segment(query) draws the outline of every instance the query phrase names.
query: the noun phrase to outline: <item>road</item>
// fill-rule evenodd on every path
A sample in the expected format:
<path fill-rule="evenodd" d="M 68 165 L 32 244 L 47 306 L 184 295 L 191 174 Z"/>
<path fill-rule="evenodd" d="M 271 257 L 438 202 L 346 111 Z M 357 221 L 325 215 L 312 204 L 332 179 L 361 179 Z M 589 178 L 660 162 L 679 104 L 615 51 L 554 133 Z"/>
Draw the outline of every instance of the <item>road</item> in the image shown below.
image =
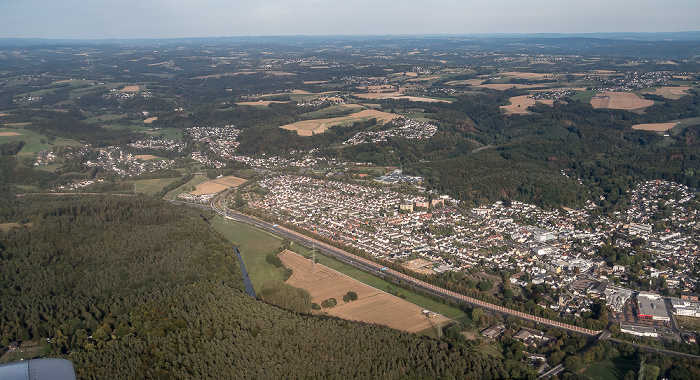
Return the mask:
<path fill-rule="evenodd" d="M 414 288 L 442 298 L 483 308 L 485 311 L 505 316 L 510 316 L 589 336 L 597 336 L 601 332 L 546 319 L 515 310 L 492 304 L 445 289 L 414 278 L 381 265 L 362 257 L 351 254 L 345 251 L 281 226 L 274 225 L 253 217 L 230 210 L 225 213 L 220 204 L 219 200 L 223 194 L 214 198 L 208 207 L 232 220 L 249 224 L 277 235 L 300 243 L 306 246 L 314 246 L 324 254 L 340 261 L 356 267 L 383 278 L 391 278 L 395 283 L 403 282 Z"/>
<path fill-rule="evenodd" d="M 211 210 L 232 220 L 248 224 L 269 232 L 275 235 L 295 241 L 303 245 L 316 247 L 320 252 L 337 260 L 356 267 L 383 278 L 389 277 L 396 282 L 403 281 L 413 287 L 439 297 L 474 306 L 478 306 L 495 314 L 510 315 L 520 319 L 540 323 L 555 328 L 588 336 L 597 336 L 596 340 L 609 339 L 611 335 L 609 331 L 596 331 L 562 323 L 527 314 L 519 311 L 509 309 L 456 293 L 416 279 L 373 262 L 299 233 L 277 225 L 271 224 L 251 216 L 228 210 L 225 214 L 219 202 L 219 197 L 225 195 L 225 193 L 213 199 L 210 205 L 197 204 L 178 201 L 168 201 L 174 204 L 189 205 Z M 647 351 L 691 359 L 700 360 L 699 356 L 650 347 L 611 338 L 610 341 L 618 344 L 625 343 Z M 558 366 L 547 372 L 552 372 L 551 376 L 562 371 L 563 367 Z"/>

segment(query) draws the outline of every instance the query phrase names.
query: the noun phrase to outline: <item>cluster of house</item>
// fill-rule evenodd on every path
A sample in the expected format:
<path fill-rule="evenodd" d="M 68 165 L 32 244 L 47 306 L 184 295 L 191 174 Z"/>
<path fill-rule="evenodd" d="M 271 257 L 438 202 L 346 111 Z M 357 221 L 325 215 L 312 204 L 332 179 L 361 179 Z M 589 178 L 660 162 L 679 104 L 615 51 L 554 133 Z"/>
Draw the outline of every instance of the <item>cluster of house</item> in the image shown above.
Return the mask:
<path fill-rule="evenodd" d="M 56 156 L 53 152 L 45 150 L 38 151 L 34 164 L 34 166 L 50 165 L 49 164 L 53 163 L 56 158 Z"/>
<path fill-rule="evenodd" d="M 226 166 L 226 163 L 215 159 L 210 158 L 207 152 L 199 151 L 193 151 L 190 155 L 191 159 L 200 163 L 206 166 L 216 168 L 221 168 Z"/>
<path fill-rule="evenodd" d="M 632 91 L 662 85 L 672 78 L 672 73 L 665 71 L 639 72 L 637 71 L 631 71 L 621 75 L 597 75 L 593 74 L 584 76 L 583 79 L 602 83 L 594 89 L 601 91 Z"/>
<path fill-rule="evenodd" d="M 405 183 L 413 185 L 420 185 L 423 181 L 423 177 L 418 176 L 414 176 L 404 175 L 401 169 L 397 169 L 386 175 L 375 178 L 374 180 L 381 183 L 389 185 L 399 185 Z"/>
<path fill-rule="evenodd" d="M 231 125 L 227 125 L 223 127 L 197 127 L 187 128 L 187 131 L 193 140 L 205 143 L 208 147 L 208 148 L 221 157 L 229 159 L 232 158 L 235 151 L 239 144 L 237 140 L 240 133 L 240 130 Z"/>
<path fill-rule="evenodd" d="M 337 96 L 331 97 L 326 96 L 322 96 L 308 101 L 298 102 L 297 105 L 299 107 L 315 107 L 320 106 L 324 104 L 335 105 L 340 105 L 345 104 L 345 100 L 341 97 Z"/>
<path fill-rule="evenodd" d="M 365 131 L 359 132 L 349 139 L 342 143 L 345 145 L 356 145 L 366 143 L 373 143 L 385 141 L 391 137 L 398 137 L 408 139 L 427 139 L 432 137 L 437 131 L 437 126 L 432 124 L 418 121 L 413 119 L 403 118 L 398 118 L 391 121 L 395 127 L 387 130 L 379 131 Z"/>
<path fill-rule="evenodd" d="M 174 151 L 181 152 L 187 147 L 187 143 L 181 139 L 158 139 L 155 138 L 147 140 L 141 140 L 130 143 L 128 146 L 139 149 L 152 149 Z"/>
<path fill-rule="evenodd" d="M 537 92 L 531 95 L 534 100 L 549 99 L 561 99 L 566 97 L 570 95 L 571 91 L 568 89 L 559 89 L 557 90 L 549 91 Z"/>
<path fill-rule="evenodd" d="M 620 236 L 614 244 L 628 244 L 640 233 L 652 242 L 668 236 L 669 232 L 650 229 L 639 223 L 635 225 L 630 220 L 644 221 L 655 208 L 653 196 L 676 199 L 662 208 L 665 212 L 674 205 L 680 207 L 692 198 L 692 192 L 680 185 L 666 182 L 643 183 L 635 190 L 630 208 L 613 219 L 603 216 L 592 217 L 590 212 L 595 206 L 590 204 L 580 209 L 556 210 L 547 211 L 521 202 L 497 202 L 489 206 L 466 210 L 456 208 L 448 197 L 429 198 L 402 194 L 391 190 L 298 176 L 279 176 L 265 179 L 259 184 L 269 192 L 252 200 L 249 205 L 287 222 L 382 258 L 399 260 L 418 255 L 437 263 L 441 270 L 462 270 L 479 264 L 515 273 L 509 281 L 516 286 L 543 284 L 556 291 L 561 289 L 561 297 L 545 297 L 540 306 L 554 309 L 561 316 L 578 316 L 587 311 L 596 299 L 603 298 L 619 313 L 634 293 L 624 287 L 631 275 L 625 265 L 608 266 L 596 253 L 614 234 Z M 690 276 L 698 249 L 687 241 L 687 250 L 682 250 L 685 259 L 674 262 L 688 264 L 661 269 L 648 263 L 642 263 L 645 272 L 633 274 L 640 277 L 666 276 L 669 286 L 676 286 L 681 290 L 694 288 L 698 280 Z M 686 213 L 686 218 L 672 212 L 669 217 L 686 227 L 697 220 L 697 212 Z M 690 230 L 681 229 L 665 241 L 686 238 Z M 655 220 L 665 220 L 656 215 Z"/>
<path fill-rule="evenodd" d="M 128 153 L 117 147 L 110 146 L 101 150 L 96 162 L 89 161 L 85 162 L 87 166 L 97 167 L 101 167 L 107 170 L 115 172 L 122 176 L 133 176 L 149 172 L 170 168 L 174 166 L 175 160 L 160 159 L 162 160 L 147 160 L 138 158 L 132 154 Z"/>
<path fill-rule="evenodd" d="M 148 91 L 122 91 L 117 89 L 113 89 L 108 93 L 103 95 L 103 99 L 113 99 L 124 100 L 138 96 L 148 98 L 153 96 L 152 92 Z"/>

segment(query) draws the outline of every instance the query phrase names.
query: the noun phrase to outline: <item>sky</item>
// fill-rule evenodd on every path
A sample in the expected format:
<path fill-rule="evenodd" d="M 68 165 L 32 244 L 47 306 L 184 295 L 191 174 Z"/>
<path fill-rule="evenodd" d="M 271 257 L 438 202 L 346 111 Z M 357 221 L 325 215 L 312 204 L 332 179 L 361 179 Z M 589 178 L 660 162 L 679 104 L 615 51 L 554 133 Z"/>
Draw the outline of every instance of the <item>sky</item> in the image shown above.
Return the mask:
<path fill-rule="evenodd" d="M 700 0 L 429 0 L 205 0 L 0 0 L 0 38 L 75 38 L 79 39 L 134 38 L 221 37 L 282 35 L 338 35 L 532 33 L 659 32 L 700 31 Z"/>

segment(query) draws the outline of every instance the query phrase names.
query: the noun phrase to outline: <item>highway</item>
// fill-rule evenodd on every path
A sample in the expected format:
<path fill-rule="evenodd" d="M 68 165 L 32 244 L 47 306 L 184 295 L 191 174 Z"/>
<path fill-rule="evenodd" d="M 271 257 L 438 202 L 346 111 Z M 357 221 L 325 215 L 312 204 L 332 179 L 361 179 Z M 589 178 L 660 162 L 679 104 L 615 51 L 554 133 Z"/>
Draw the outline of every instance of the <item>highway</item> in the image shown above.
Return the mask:
<path fill-rule="evenodd" d="M 254 217 L 236 212 L 230 209 L 224 212 L 219 202 L 220 197 L 226 194 L 226 192 L 212 200 L 210 205 L 197 204 L 179 201 L 167 201 L 174 204 L 194 206 L 215 211 L 220 215 L 232 220 L 248 224 L 269 232 L 277 236 L 282 237 L 309 247 L 314 246 L 322 253 L 335 259 L 383 278 L 390 278 L 396 282 L 402 281 L 417 289 L 442 298 L 483 308 L 487 312 L 506 316 L 510 315 L 520 319 L 535 322 L 555 328 L 597 338 L 596 340 L 610 339 L 610 331 L 599 331 L 587 329 L 543 318 L 492 304 L 456 293 L 419 280 L 388 268 L 384 268 L 379 264 L 347 252 L 307 236 L 277 225 L 271 224 Z M 690 359 L 700 360 L 699 356 L 650 347 L 615 339 L 609 341 L 619 344 L 626 343 L 649 352 L 660 353 Z M 563 371 L 563 366 L 558 366 L 548 371 L 550 377 Z"/>
<path fill-rule="evenodd" d="M 220 204 L 220 199 L 226 192 L 212 200 L 209 207 L 202 205 L 200 207 L 210 208 L 229 219 L 249 224 L 284 238 L 301 243 L 302 245 L 316 247 L 320 252 L 337 260 L 356 267 L 383 278 L 391 278 L 395 283 L 403 282 L 414 288 L 436 296 L 462 303 L 480 307 L 489 312 L 505 316 L 510 316 L 577 333 L 592 337 L 599 335 L 601 331 L 592 330 L 551 320 L 492 304 L 445 289 L 414 278 L 388 268 L 384 268 L 379 264 L 314 239 L 281 226 L 271 224 L 256 218 L 230 210 L 225 213 Z"/>

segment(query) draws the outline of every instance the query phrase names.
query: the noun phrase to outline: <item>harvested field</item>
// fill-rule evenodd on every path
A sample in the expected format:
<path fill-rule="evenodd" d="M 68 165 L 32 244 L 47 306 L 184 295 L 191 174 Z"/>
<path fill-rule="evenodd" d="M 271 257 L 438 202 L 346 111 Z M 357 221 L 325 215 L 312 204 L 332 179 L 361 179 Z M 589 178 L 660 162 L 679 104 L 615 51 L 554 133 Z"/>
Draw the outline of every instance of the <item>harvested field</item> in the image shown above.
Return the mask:
<path fill-rule="evenodd" d="M 439 75 L 433 75 L 431 76 L 417 77 L 410 79 L 406 80 L 409 82 L 416 82 L 427 81 L 436 79 L 440 79 L 442 77 Z"/>
<path fill-rule="evenodd" d="M 325 81 L 321 80 L 323 81 L 303 81 L 304 84 L 322 84 L 327 83 L 330 81 L 326 80 Z"/>
<path fill-rule="evenodd" d="M 631 129 L 642 130 L 660 132 L 664 132 L 676 126 L 678 124 L 675 122 L 668 122 L 666 123 L 659 123 L 641 124 L 633 125 Z"/>
<path fill-rule="evenodd" d="M 122 89 L 119 91 L 124 92 L 136 92 L 140 91 L 140 87 L 137 85 L 129 85 L 131 86 L 126 86 Z"/>
<path fill-rule="evenodd" d="M 215 78 L 217 79 L 223 77 L 241 75 L 245 75 L 256 74 L 256 72 L 254 71 L 239 71 L 241 72 L 228 73 L 218 74 L 214 74 L 202 76 L 194 77 L 194 79 L 202 79 Z"/>
<path fill-rule="evenodd" d="M 506 106 L 501 106 L 500 108 L 505 110 L 507 114 L 529 114 L 527 108 L 534 105 L 539 102 L 540 103 L 551 105 L 554 103 L 554 99 L 542 99 L 537 101 L 528 95 L 519 96 L 510 98 L 511 104 Z"/>
<path fill-rule="evenodd" d="M 311 271 L 311 261 L 293 252 L 286 250 L 279 255 L 285 267 L 293 269 L 293 274 L 286 283 L 304 289 L 310 292 L 313 302 L 320 304 L 323 300 L 334 298 L 339 301 L 338 305 L 332 308 L 323 309 L 327 314 L 345 319 L 379 324 L 413 333 L 430 328 L 449 319 L 441 315 L 434 318 L 428 318 L 422 314 L 423 308 L 369 286 L 317 263 L 315 272 Z M 343 304 L 342 298 L 349 290 L 358 293 L 358 300 Z"/>
<path fill-rule="evenodd" d="M 603 108 L 624 109 L 629 110 L 638 109 L 650 106 L 655 103 L 651 100 L 641 99 L 636 94 L 628 92 L 605 92 L 604 94 L 600 94 L 592 98 L 590 102 L 594 108 Z"/>
<path fill-rule="evenodd" d="M 0 136 L 19 136 L 23 135 L 21 133 L 13 132 L 0 132 Z"/>
<path fill-rule="evenodd" d="M 200 195 L 205 194 L 216 193 L 232 187 L 236 187 L 245 182 L 247 180 L 233 176 L 229 176 L 211 180 L 196 186 L 196 190 L 189 193 L 195 195 Z"/>
<path fill-rule="evenodd" d="M 381 93 L 388 90 L 391 92 L 394 92 L 395 86 L 391 85 L 375 85 L 373 86 L 367 86 L 363 88 L 365 92 L 374 93 Z"/>
<path fill-rule="evenodd" d="M 316 133 L 321 133 L 330 127 L 336 125 L 349 125 L 355 122 L 365 121 L 374 118 L 381 122 L 386 122 L 398 117 L 401 117 L 399 115 L 387 113 L 375 110 L 365 110 L 346 116 L 334 118 L 310 120 L 301 121 L 286 125 L 281 126 L 280 128 L 295 131 L 301 136 L 310 136 Z"/>
<path fill-rule="evenodd" d="M 406 96 L 401 92 L 389 92 L 385 93 L 366 93 L 356 94 L 356 96 L 366 99 L 404 99 L 412 101 L 421 102 L 450 102 L 452 101 L 420 97 L 410 96 Z"/>
<path fill-rule="evenodd" d="M 485 88 L 502 91 L 512 88 L 525 89 L 547 87 L 542 85 L 518 84 L 504 83 L 500 83 L 482 84 L 486 81 L 482 79 L 470 79 L 468 80 L 462 80 L 452 81 L 445 83 L 448 85 L 469 85 L 473 87 L 481 88 Z"/>
<path fill-rule="evenodd" d="M 147 124 L 149 124 L 159 119 L 157 118 L 159 117 L 150 117 L 146 119 L 143 122 Z"/>
<path fill-rule="evenodd" d="M 136 155 L 135 158 L 143 160 L 150 160 L 159 159 L 160 157 L 152 155 Z"/>
<path fill-rule="evenodd" d="M 272 103 L 289 103 L 289 101 L 264 101 L 260 100 L 262 101 L 248 102 L 241 102 L 235 103 L 239 105 L 259 106 L 267 106 Z"/>
<path fill-rule="evenodd" d="M 297 74 L 293 73 L 280 71 L 265 71 L 266 74 L 277 76 L 294 76 Z"/>
<path fill-rule="evenodd" d="M 500 83 L 482 84 L 475 87 L 479 87 L 485 88 L 502 91 L 512 88 L 522 89 L 526 89 L 546 87 L 547 86 L 539 85 L 522 84 Z"/>
<path fill-rule="evenodd" d="M 431 268 L 426 268 L 426 266 L 431 266 L 435 264 L 430 261 L 420 258 L 414 260 L 408 261 L 401 264 L 403 267 L 412 271 L 423 274 L 436 274 Z"/>
<path fill-rule="evenodd" d="M 0 116 L 7 116 L 9 115 L 1 112 L 0 111 Z"/>
<path fill-rule="evenodd" d="M 689 86 L 679 86 L 677 87 L 663 87 L 655 89 L 655 91 L 647 91 L 643 93 L 648 94 L 652 94 L 662 96 L 668 99 L 676 100 L 680 98 L 685 95 L 687 91 L 691 90 Z"/>
<path fill-rule="evenodd" d="M 500 73 L 500 75 L 507 76 L 524 79 L 534 79 L 539 80 L 543 79 L 552 78 L 556 76 L 555 74 L 536 73 L 524 72 L 502 72 L 504 73 Z"/>
<path fill-rule="evenodd" d="M 212 180 L 212 182 L 225 185 L 231 187 L 236 187 L 242 184 L 248 180 L 241 178 L 233 176 L 225 176 L 227 177 L 223 177 Z"/>

